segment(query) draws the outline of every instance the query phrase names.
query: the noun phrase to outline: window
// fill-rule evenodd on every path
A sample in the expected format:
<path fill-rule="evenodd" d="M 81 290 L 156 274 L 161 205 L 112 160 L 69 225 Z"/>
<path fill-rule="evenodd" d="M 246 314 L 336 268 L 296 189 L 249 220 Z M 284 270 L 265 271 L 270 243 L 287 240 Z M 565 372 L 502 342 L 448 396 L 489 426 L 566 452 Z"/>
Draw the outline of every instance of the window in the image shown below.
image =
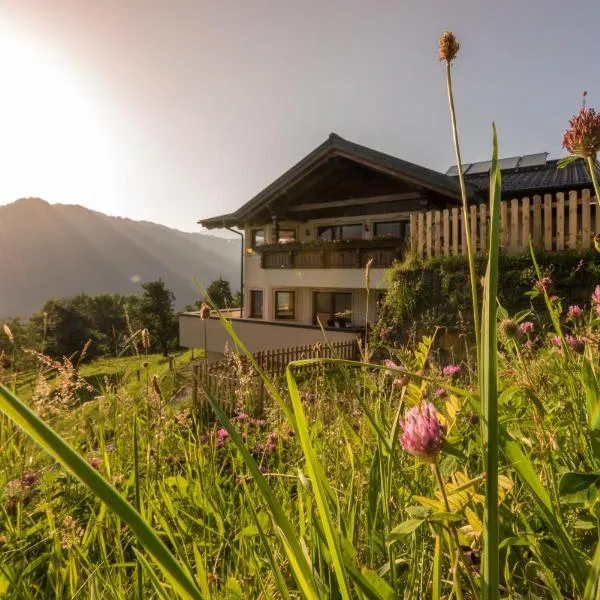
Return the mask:
<path fill-rule="evenodd" d="M 362 239 L 363 235 L 363 224 L 354 224 L 350 225 L 345 225 L 323 226 L 318 227 L 318 239 L 325 241 L 352 240 Z"/>
<path fill-rule="evenodd" d="M 275 319 L 295 319 L 295 292 L 291 291 L 275 291 Z"/>
<path fill-rule="evenodd" d="M 254 318 L 263 319 L 263 290 L 250 290 L 250 317 Z"/>
<path fill-rule="evenodd" d="M 347 292 L 314 292 L 314 323 L 318 325 L 320 321 L 323 326 L 334 327 L 346 327 L 352 323 L 352 294 Z"/>
<path fill-rule="evenodd" d="M 408 239 L 410 236 L 410 222 L 406 219 L 401 221 L 393 221 L 374 223 L 374 238 L 389 238 Z"/>
<path fill-rule="evenodd" d="M 279 229 L 278 242 L 281 243 L 288 243 L 296 241 L 296 229 Z"/>
<path fill-rule="evenodd" d="M 254 250 L 257 247 L 265 244 L 265 234 L 264 229 L 253 229 L 251 233 L 251 246 Z"/>

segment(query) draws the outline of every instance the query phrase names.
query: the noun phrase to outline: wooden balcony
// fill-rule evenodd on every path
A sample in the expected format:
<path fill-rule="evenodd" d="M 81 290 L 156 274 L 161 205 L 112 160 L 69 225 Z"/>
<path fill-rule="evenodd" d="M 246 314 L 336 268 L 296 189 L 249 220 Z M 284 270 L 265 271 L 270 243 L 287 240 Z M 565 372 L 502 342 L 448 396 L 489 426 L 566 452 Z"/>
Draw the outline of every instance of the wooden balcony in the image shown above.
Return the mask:
<path fill-rule="evenodd" d="M 261 267 L 265 269 L 331 269 L 364 268 L 369 260 L 373 259 L 372 268 L 386 268 L 391 266 L 394 261 L 402 258 L 403 252 L 405 246 L 403 241 L 398 239 L 382 239 L 380 240 L 366 240 L 342 242 L 319 242 L 284 244 L 274 244 L 260 247 L 256 250 L 261 254 Z"/>

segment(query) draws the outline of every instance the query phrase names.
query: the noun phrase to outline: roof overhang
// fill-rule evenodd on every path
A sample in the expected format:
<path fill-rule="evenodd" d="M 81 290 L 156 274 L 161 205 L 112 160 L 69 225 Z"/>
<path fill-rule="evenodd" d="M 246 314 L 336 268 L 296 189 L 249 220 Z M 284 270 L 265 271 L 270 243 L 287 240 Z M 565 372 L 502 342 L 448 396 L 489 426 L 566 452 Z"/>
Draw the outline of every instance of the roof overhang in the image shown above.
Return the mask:
<path fill-rule="evenodd" d="M 210 229 L 222 227 L 242 227 L 248 223 L 264 221 L 266 214 L 277 215 L 288 210 L 300 220 L 322 211 L 333 210 L 336 206 L 338 211 L 349 206 L 344 200 L 353 205 L 376 203 L 378 198 L 387 199 L 394 197 L 394 209 L 405 205 L 407 210 L 416 210 L 415 206 L 423 206 L 422 201 L 429 194 L 455 203 L 460 201 L 460 190 L 458 182 L 455 178 L 348 141 L 332 133 L 327 140 L 235 212 L 198 221 L 205 227 Z M 352 169 L 355 178 L 369 173 L 396 184 L 378 194 L 366 194 L 365 198 L 357 197 L 351 191 L 343 198 L 325 198 L 315 193 L 310 203 L 299 197 L 298 189 L 317 189 L 318 185 L 331 185 L 335 182 L 338 187 L 348 181 L 348 169 Z M 467 194 L 473 199 L 479 196 L 479 190 L 468 185 Z M 301 214 L 300 207 L 311 205 L 317 212 Z M 306 191 L 304 196 L 311 197 Z"/>

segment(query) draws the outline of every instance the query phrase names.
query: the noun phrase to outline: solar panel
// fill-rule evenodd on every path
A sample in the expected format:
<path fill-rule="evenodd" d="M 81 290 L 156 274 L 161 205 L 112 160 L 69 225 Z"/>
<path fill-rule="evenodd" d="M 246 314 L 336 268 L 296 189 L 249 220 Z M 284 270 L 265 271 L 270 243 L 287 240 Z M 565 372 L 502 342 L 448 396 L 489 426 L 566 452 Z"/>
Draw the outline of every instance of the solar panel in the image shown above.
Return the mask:
<path fill-rule="evenodd" d="M 447 170 L 445 174 L 448 176 L 457 176 L 458 174 L 458 169 L 456 165 L 453 165 Z M 462 165 L 463 167 L 463 174 L 464 174 L 468 171 L 471 166 L 471 163 L 466 163 Z"/>
<path fill-rule="evenodd" d="M 520 157 L 512 157 L 500 159 L 498 162 L 500 170 L 516 169 L 518 162 L 519 164 Z"/>
<path fill-rule="evenodd" d="M 480 174 L 488 173 L 491 167 L 491 161 L 484 161 L 478 162 L 472 164 L 470 168 L 468 173 L 469 175 Z"/>
<path fill-rule="evenodd" d="M 518 168 L 522 168 L 540 166 L 545 166 L 548 154 L 550 154 L 546 152 L 541 153 L 526 155 L 522 156 L 518 164 Z"/>

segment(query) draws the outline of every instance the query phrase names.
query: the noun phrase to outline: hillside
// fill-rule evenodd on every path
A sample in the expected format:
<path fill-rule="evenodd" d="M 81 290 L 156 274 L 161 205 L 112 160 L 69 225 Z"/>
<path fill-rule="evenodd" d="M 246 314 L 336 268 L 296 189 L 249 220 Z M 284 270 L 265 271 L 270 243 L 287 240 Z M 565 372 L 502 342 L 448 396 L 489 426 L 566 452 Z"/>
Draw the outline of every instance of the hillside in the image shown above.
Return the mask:
<path fill-rule="evenodd" d="M 219 275 L 230 281 L 234 290 L 239 288 L 239 242 L 199 233 L 186 233 L 152 223 L 112 217 L 75 205 L 52 205 L 37 198 L 26 198 L 0 208 L 0 316 L 26 316 L 39 309 L 46 300 L 53 297 L 67 297 L 82 291 L 90 294 L 103 292 L 136 293 L 141 290 L 140 284 L 161 277 L 175 294 L 178 309 L 197 300 L 200 294 L 193 282 L 193 277 L 207 285 Z"/>

